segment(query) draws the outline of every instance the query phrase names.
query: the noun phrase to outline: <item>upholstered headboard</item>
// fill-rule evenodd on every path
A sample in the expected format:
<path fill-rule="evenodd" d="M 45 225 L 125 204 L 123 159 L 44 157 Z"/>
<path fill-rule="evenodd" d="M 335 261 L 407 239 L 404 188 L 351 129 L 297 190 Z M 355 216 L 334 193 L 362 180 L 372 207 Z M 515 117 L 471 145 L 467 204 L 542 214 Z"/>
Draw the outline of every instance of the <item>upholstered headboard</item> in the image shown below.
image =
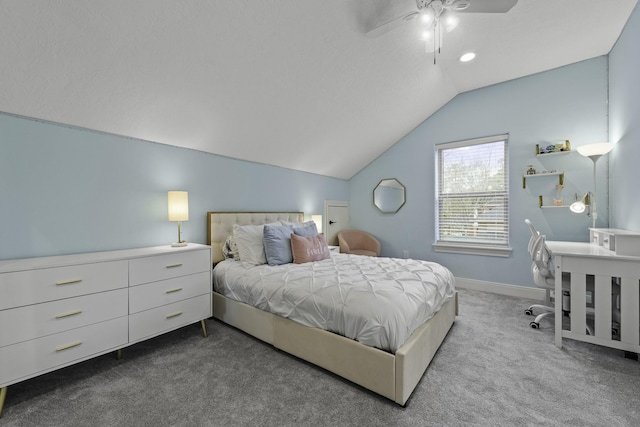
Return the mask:
<path fill-rule="evenodd" d="M 224 260 L 222 248 L 228 236 L 233 234 L 233 224 L 244 225 L 259 225 L 279 221 L 300 222 L 304 221 L 304 212 L 207 212 L 207 244 L 211 245 L 212 249 L 212 261 L 214 264 Z"/>

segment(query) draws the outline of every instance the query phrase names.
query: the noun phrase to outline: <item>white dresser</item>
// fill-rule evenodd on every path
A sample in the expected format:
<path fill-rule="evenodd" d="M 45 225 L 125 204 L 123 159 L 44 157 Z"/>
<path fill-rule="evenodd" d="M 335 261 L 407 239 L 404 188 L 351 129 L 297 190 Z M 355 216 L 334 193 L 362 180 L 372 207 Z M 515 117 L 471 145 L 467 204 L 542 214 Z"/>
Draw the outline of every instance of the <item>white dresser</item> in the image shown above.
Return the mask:
<path fill-rule="evenodd" d="M 192 323 L 200 322 L 206 337 L 204 319 L 212 317 L 211 248 L 204 245 L 191 244 L 178 248 L 168 246 L 28 259 L 0 261 L 0 416 L 9 385 L 124 347 Z"/>

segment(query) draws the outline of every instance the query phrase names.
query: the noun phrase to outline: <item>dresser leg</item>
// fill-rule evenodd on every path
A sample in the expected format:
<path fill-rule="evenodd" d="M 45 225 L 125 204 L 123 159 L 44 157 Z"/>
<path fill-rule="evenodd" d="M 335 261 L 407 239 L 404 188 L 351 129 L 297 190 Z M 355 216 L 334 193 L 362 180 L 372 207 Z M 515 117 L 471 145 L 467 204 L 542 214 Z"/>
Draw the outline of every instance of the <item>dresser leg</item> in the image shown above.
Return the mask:
<path fill-rule="evenodd" d="M 2 388 L 0 388 L 0 418 L 2 415 L 2 413 L 5 400 L 7 392 L 7 388 L 6 386 Z"/>
<path fill-rule="evenodd" d="M 116 359 L 117 360 L 121 360 L 122 358 L 122 349 L 118 349 L 118 351 L 117 349 L 115 353 Z"/>
<path fill-rule="evenodd" d="M 203 337 L 207 338 L 208 336 L 206 326 L 205 320 L 201 320 L 201 325 L 203 333 Z"/>

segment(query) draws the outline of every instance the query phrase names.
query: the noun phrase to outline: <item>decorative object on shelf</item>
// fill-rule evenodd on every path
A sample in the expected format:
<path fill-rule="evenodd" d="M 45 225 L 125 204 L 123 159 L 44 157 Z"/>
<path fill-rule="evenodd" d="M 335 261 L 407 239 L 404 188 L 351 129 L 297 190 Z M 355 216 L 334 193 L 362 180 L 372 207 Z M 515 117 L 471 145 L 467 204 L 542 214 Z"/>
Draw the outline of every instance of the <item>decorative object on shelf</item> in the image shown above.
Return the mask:
<path fill-rule="evenodd" d="M 599 158 L 609 153 L 613 149 L 613 145 L 607 141 L 603 143 L 598 143 L 581 146 L 577 148 L 578 153 L 591 159 L 593 163 L 593 190 L 591 203 L 592 205 L 592 225 L 595 229 L 597 218 L 597 192 L 596 181 L 597 183 L 596 174 L 596 164 Z M 573 213 L 577 211 L 572 209 Z"/>
<path fill-rule="evenodd" d="M 181 221 L 189 221 L 188 192 L 186 191 L 168 191 L 168 220 L 174 222 L 178 222 L 178 241 L 172 244 L 173 247 L 179 247 L 186 246 L 188 242 L 181 240 Z"/>
<path fill-rule="evenodd" d="M 550 144 L 546 146 L 542 147 L 538 144 L 536 144 L 536 155 L 543 154 L 548 154 L 562 152 L 566 152 L 571 151 L 571 146 L 569 140 L 565 140 L 564 142 L 555 144 Z"/>
<path fill-rule="evenodd" d="M 526 175 L 532 175 L 536 174 L 536 169 L 532 166 L 534 165 L 529 165 L 527 166 Z"/>
<path fill-rule="evenodd" d="M 555 186 L 556 190 L 556 196 L 552 201 L 554 206 L 562 206 L 564 205 L 564 201 L 561 194 L 563 189 L 564 189 L 564 185 L 562 184 L 558 184 Z"/>

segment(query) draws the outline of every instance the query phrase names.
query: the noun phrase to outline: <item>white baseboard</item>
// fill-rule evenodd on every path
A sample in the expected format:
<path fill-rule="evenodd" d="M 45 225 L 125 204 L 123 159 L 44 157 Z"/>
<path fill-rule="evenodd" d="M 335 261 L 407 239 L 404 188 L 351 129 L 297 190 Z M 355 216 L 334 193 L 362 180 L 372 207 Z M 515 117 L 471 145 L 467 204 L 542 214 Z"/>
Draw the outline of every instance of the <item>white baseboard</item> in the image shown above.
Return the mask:
<path fill-rule="evenodd" d="M 545 290 L 540 288 L 529 287 L 498 283 L 465 278 L 456 277 L 456 288 L 475 290 L 499 294 L 524 298 L 544 301 L 545 295 Z"/>

